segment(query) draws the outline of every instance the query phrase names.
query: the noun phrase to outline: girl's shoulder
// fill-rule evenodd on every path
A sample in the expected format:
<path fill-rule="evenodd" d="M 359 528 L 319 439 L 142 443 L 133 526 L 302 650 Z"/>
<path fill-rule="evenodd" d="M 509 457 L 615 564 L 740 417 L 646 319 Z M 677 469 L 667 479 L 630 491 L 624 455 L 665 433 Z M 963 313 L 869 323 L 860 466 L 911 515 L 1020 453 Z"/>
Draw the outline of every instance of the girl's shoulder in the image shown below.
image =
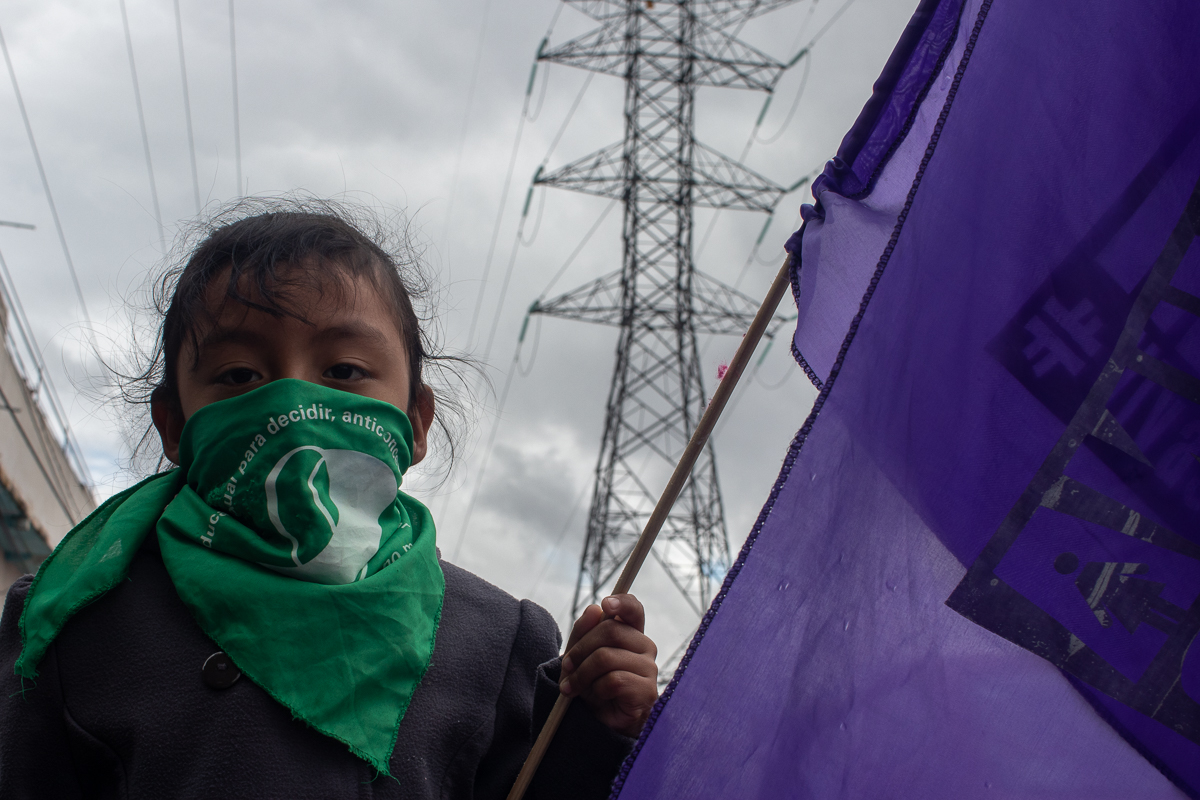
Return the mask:
<path fill-rule="evenodd" d="M 500 588 L 469 571 L 445 561 L 440 561 L 445 579 L 446 590 L 438 637 L 438 647 L 455 644 L 460 638 L 469 637 L 477 641 L 466 649 L 474 650 L 482 646 L 495 657 L 499 651 L 529 650 L 544 661 L 555 657 L 561 644 L 561 635 L 551 615 L 545 609 L 529 600 L 519 600 Z"/>

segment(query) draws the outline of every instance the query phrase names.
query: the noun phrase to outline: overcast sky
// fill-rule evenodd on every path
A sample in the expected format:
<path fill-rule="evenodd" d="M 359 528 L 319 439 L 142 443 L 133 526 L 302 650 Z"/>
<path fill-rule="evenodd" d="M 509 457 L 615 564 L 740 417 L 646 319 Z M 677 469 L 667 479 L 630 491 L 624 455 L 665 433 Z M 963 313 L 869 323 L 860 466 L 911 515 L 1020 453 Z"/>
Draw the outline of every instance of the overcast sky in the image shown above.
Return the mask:
<path fill-rule="evenodd" d="M 616 78 L 595 75 L 554 152 L 549 150 L 588 74 L 568 67 L 541 65 L 519 149 L 473 342 L 468 340 L 533 57 L 560 5 L 558 0 L 395 1 L 235 0 L 242 191 L 255 194 L 301 191 L 405 211 L 439 289 L 438 311 L 444 344 L 487 360 L 497 391 L 505 384 L 525 311 L 608 206 L 604 199 L 557 191 L 535 193 L 510 288 L 497 317 L 498 296 L 530 178 L 539 164 L 560 165 L 622 138 L 622 83 Z M 155 216 L 118 1 L 9 0 L 0 7 L 0 22 L 92 321 L 90 329 L 75 294 L 13 91 L 0 76 L 0 219 L 35 224 L 36 231 L 0 227 L 0 246 L 74 431 L 85 453 L 98 499 L 133 483 L 122 422 L 133 414 L 105 396 L 105 376 L 91 339 L 112 364 L 127 360 L 147 278 L 165 254 Z M 530 327 L 458 562 L 516 595 L 532 597 L 567 625 L 616 343 L 615 329 L 537 317 Z M 917 0 L 855 0 L 804 61 L 783 78 L 762 130 L 745 163 L 786 187 L 828 160 L 861 107 Z M 790 357 L 785 331 L 751 380 L 747 378 L 715 437 L 731 546 L 737 552 L 771 487 L 791 438 L 816 395 Z M 172 0 L 127 0 L 127 10 L 166 245 L 197 215 Z M 237 196 L 229 8 L 225 3 L 179 0 L 202 207 Z M 444 556 L 456 551 L 496 413 L 497 397 L 482 396 L 457 466 L 436 491 L 417 492 L 435 511 Z M 736 159 L 746 144 L 765 96 L 739 90 L 703 89 L 697 93 L 696 123 L 699 140 Z M 845 0 L 803 0 L 746 25 L 741 38 L 785 61 L 834 16 Z M 728 211 L 717 219 L 696 264 L 727 283 L 735 281 L 765 220 L 762 215 Z M 650 565 L 634 589 L 649 605 L 649 631 L 667 656 L 698 621 L 656 568 Z M 615 207 L 551 293 L 565 291 L 615 269 L 620 263 L 620 209 Z M 812 201 L 807 188 L 785 197 L 742 290 L 761 297 L 772 278 L 801 203 Z M 553 46 L 595 25 L 570 7 L 562 9 L 549 36 Z M 737 345 L 729 338 L 703 343 L 707 386 Z M 697 247 L 713 212 L 697 211 Z M 807 84 L 785 129 L 807 67 Z"/>

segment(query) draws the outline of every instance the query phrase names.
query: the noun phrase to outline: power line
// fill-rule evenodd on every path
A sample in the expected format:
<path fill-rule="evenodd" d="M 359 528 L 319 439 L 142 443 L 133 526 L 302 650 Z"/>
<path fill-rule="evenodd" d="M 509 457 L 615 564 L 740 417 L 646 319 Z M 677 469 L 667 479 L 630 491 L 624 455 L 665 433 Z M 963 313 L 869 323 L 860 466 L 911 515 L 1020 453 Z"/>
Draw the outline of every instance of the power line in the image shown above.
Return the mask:
<path fill-rule="evenodd" d="M 549 69 L 542 70 L 543 74 L 541 85 L 541 90 L 539 93 L 537 107 L 529 116 L 529 121 L 536 122 L 539 118 L 543 108 L 545 99 L 548 91 L 549 73 Z"/>
<path fill-rule="evenodd" d="M 529 370 L 521 370 L 519 359 L 529 320 L 528 312 L 519 334 L 517 347 L 506 375 L 496 416 L 481 463 L 475 486 L 462 525 L 462 529 L 452 560 L 456 560 L 467 531 L 468 525 L 474 509 L 494 446 L 501 419 L 513 379 L 517 372 L 527 376 L 537 351 L 537 346 L 540 341 L 540 317 L 537 323 L 533 357 L 532 355 Z M 525 219 L 524 214 L 513 247 L 483 358 L 486 363 L 495 336 L 502 307 L 512 273 Z M 541 298 L 545 295 L 586 244 L 617 201 L 613 200 L 585 236 L 583 240 L 543 292 Z"/>
<path fill-rule="evenodd" d="M 523 596 L 532 599 L 535 594 L 559 550 L 584 499 L 591 488 L 589 484 L 584 484 L 577 496 L 568 515 L 542 568 L 530 588 Z"/>
<path fill-rule="evenodd" d="M 41 457 L 39 450 L 31 441 L 17 414 L 18 409 L 14 408 L 1 387 L 0 390 L 0 400 L 12 418 L 14 424 L 39 468 L 58 504 L 70 521 L 75 522 L 76 514 L 69 508 L 61 488 L 48 470 Z"/>
<path fill-rule="evenodd" d="M 194 195 L 195 209 L 198 215 L 201 210 L 201 204 L 196 154 L 195 149 L 186 64 L 182 23 L 179 0 L 173 0 L 182 84 L 182 89 L 189 150 L 191 171 Z"/>
<path fill-rule="evenodd" d="M 507 202 L 525 123 L 528 117 L 530 102 L 535 82 L 539 60 L 547 44 L 562 7 L 561 3 L 556 10 L 546 34 L 539 45 L 538 52 L 532 66 L 526 89 L 514 143 L 503 186 L 500 203 L 477 295 L 474 311 L 472 315 L 467 338 L 467 349 L 472 346 L 492 263 Z"/>
<path fill-rule="evenodd" d="M 764 265 L 774 265 L 774 262 L 763 262 L 756 257 L 774 218 L 774 209 L 760 232 L 760 233 L 733 285 L 735 289 L 739 288 L 754 261 Z M 823 171 L 823 166 L 819 166 L 787 189 L 788 195 L 807 184 Z M 795 222 L 793 229 L 799 225 Z"/>
<path fill-rule="evenodd" d="M 561 126 L 552 141 L 542 162 L 543 169 L 548 164 L 551 157 L 561 140 L 569 124 L 580 105 L 583 98 L 595 74 L 594 72 L 588 72 Z M 562 5 L 558 6 L 561 10 Z"/>
<path fill-rule="evenodd" d="M 519 225 L 507 265 L 499 294 L 488 337 L 483 354 L 483 361 L 487 362 L 496 334 L 507 292 L 514 269 L 517 255 L 521 243 L 525 220 L 524 215 Z"/>
<path fill-rule="evenodd" d="M 506 206 L 519 149 L 531 93 L 527 91 L 525 97 L 510 159 L 503 186 L 501 199 L 480 283 L 468 333 L 467 344 L 468 349 L 472 346 L 492 263 L 504 213 Z"/>
<path fill-rule="evenodd" d="M 240 134 L 240 118 L 238 88 L 238 78 L 236 54 L 236 44 L 234 0 L 229 0 L 230 51 L 231 61 L 232 96 L 234 132 L 235 157 L 237 186 L 237 196 L 242 196 L 243 190 L 242 164 Z"/>
<path fill-rule="evenodd" d="M 11 80 L 18 105 L 40 178 L 76 295 L 85 319 L 88 324 L 88 332 L 94 348 L 98 349 L 90 315 L 73 261 L 41 159 L 29 118 L 25 107 L 6 42 L 0 28 L 0 46 Z"/>
<path fill-rule="evenodd" d="M 512 361 L 506 374 L 494 423 L 487 442 L 476 479 L 476 483 L 471 495 L 462 525 L 459 537 L 451 560 L 456 561 L 467 533 L 469 523 L 474 510 L 493 449 L 503 413 L 514 376 L 518 371 L 527 376 L 529 370 L 521 370 L 519 359 L 529 320 L 528 312 L 518 338 L 518 342 Z M 545 296 L 582 250 L 608 214 L 618 201 L 614 199 L 608 205 L 577 247 L 540 295 L 539 300 Z M 537 322 L 538 328 L 535 334 L 534 356 L 536 356 L 537 344 L 540 340 L 540 317 Z M 491 338 L 487 348 L 490 352 Z M 532 356 L 529 369 L 532 370 Z M 492 335 L 496 332 L 493 325 Z M 536 307 L 536 301 L 531 308 Z M 488 359 L 485 353 L 484 360 Z"/>
<path fill-rule="evenodd" d="M 150 189 L 151 196 L 161 247 L 165 251 L 165 236 L 153 167 L 138 78 L 125 0 L 118 0 L 124 33 L 133 89 Z"/>
<path fill-rule="evenodd" d="M 461 526 L 460 533 L 451 558 L 451 563 L 456 563 L 469 529 L 469 524 L 480 493 L 481 486 L 493 451 L 505 406 L 514 377 L 516 373 L 519 357 L 523 342 L 523 331 L 522 336 L 518 341 L 513 358 L 506 376 L 494 422 L 488 439 L 472 493 Z"/>
<path fill-rule="evenodd" d="M 57 392 L 45 364 L 4 257 L 0 252 L 0 293 L 12 316 L 8 332 L 14 343 L 12 350 L 13 362 L 23 368 L 25 381 L 31 395 L 37 394 L 44 385 L 45 391 L 40 393 L 45 397 L 49 412 L 58 425 L 63 439 L 61 445 L 55 441 L 54 446 L 60 446 L 67 458 L 74 463 L 77 481 L 85 485 L 91 485 L 91 478 L 86 461 L 73 435 Z M 42 472 L 47 478 L 61 505 L 65 501 L 59 487 L 55 486 L 39 456 L 33 451 Z M 33 370 L 26 367 L 15 344 L 18 337 L 24 345 L 24 349 L 33 363 Z M 35 374 L 37 379 L 33 386 L 29 386 L 30 379 Z M 43 441 L 43 445 L 48 453 L 50 445 Z M 67 477 L 59 474 L 59 479 L 65 483 Z M 14 416 L 14 422 L 20 428 L 20 421 Z M 74 521 L 76 517 L 68 513 L 69 518 Z M 13 411 L 6 399 L 5 404 Z M 41 429 L 35 426 L 40 435 Z"/>
<path fill-rule="evenodd" d="M 513 247 L 511 252 L 483 356 L 485 362 L 488 357 L 496 334 L 508 288 L 514 268 L 519 244 L 531 245 L 535 239 L 540 226 L 545 199 L 544 194 L 539 205 L 535 231 L 528 242 L 523 240 L 523 231 L 534 189 L 542 172 L 561 139 L 572 118 L 577 110 L 594 74 L 589 73 L 551 144 L 529 187 Z"/>
<path fill-rule="evenodd" d="M 832 27 L 856 0 L 847 0 L 818 32 L 802 50 L 802 52 L 810 50 Z"/>
<path fill-rule="evenodd" d="M 743 162 L 756 140 L 764 144 L 772 144 L 780 137 L 789 124 L 805 90 L 811 65 L 811 51 L 821 39 L 856 0 L 846 0 L 819 31 L 812 37 L 804 47 L 800 48 L 784 68 L 789 69 L 804 58 L 806 65 L 800 88 L 783 126 L 776 135 L 767 140 L 758 140 L 757 136 L 773 98 L 774 89 L 770 90 L 738 161 Z M 702 254 L 720 216 L 723 209 L 716 209 L 694 254 L 697 260 Z M 811 20 L 816 4 L 814 0 L 797 37 L 798 41 Z"/>
<path fill-rule="evenodd" d="M 788 382 L 795 373 L 797 369 L 797 365 L 793 363 L 787 367 L 782 378 L 774 384 L 770 385 L 762 382 L 758 370 L 755 370 L 754 378 L 756 383 L 768 391 L 775 391 L 782 387 L 787 382 Z"/>
<path fill-rule="evenodd" d="M 795 50 L 803 38 L 805 32 L 815 14 L 817 6 L 817 0 L 812 0 L 804 20 L 801 25 L 793 42 L 791 49 Z"/>
<path fill-rule="evenodd" d="M 582 251 L 590 239 L 596 232 L 613 208 L 620 202 L 619 198 L 613 198 L 606 207 L 597 220 L 585 235 L 575 249 L 564 262 L 538 297 L 539 301 L 545 298 L 550 291 L 567 270 Z"/>
<path fill-rule="evenodd" d="M 754 130 L 755 142 L 764 145 L 770 145 L 776 142 L 784 133 L 790 125 L 796 111 L 805 92 L 811 68 L 812 57 L 810 52 L 806 52 L 804 57 L 805 67 L 796 95 L 783 123 L 777 132 L 772 136 L 765 138 L 756 137 L 761 126 L 756 126 Z"/>
<path fill-rule="evenodd" d="M 522 378 L 527 377 L 530 375 L 535 364 L 540 345 L 542 317 L 538 316 L 535 322 L 535 329 L 533 343 L 528 365 L 523 367 L 518 362 L 517 367 Z M 527 314 L 525 325 L 529 318 Z"/>
<path fill-rule="evenodd" d="M 496 432 L 499 426 L 500 415 L 504 414 L 504 405 L 509 396 L 509 390 L 514 372 L 521 372 L 522 377 L 532 371 L 534 358 L 538 353 L 538 345 L 541 341 L 541 318 L 537 319 L 534 334 L 533 356 L 530 356 L 528 369 L 521 369 L 521 350 L 530 316 L 526 313 L 526 320 L 521 327 L 521 335 L 517 337 L 517 351 L 512 357 L 512 362 L 504 379 L 504 388 L 500 394 L 500 403 L 496 415 L 496 423 L 493 427 L 484 452 L 484 460 L 480 465 L 479 477 L 475 484 L 475 489 L 467 507 L 467 515 L 463 523 L 463 532 L 455 549 L 456 556 L 461 546 L 462 538 L 467 536 L 467 526 L 475 506 L 475 499 L 479 494 L 479 489 L 484 481 L 484 474 L 492 455 L 492 447 L 496 441 Z M 577 246 L 541 292 L 539 300 L 546 296 L 553 286 L 584 248 L 613 208 L 617 204 L 617 200 L 613 198 Z M 487 353 L 491 353 L 492 337 L 488 338 Z M 517 241 L 521 242 L 521 232 L 517 230 Z M 496 335 L 496 325 L 492 325 L 492 336 Z M 511 275 L 512 267 L 510 262 L 508 275 Z M 499 316 L 499 308 L 497 308 L 497 319 Z M 505 278 L 505 288 L 508 283 Z M 483 360 L 487 360 L 486 353 Z"/>
<path fill-rule="evenodd" d="M 540 341 L 540 318 L 537 322 L 538 327 L 535 336 L 534 352 L 528 371 L 520 368 L 520 354 L 530 318 L 528 312 L 519 335 L 516 349 L 505 378 L 494 422 L 488 439 L 460 531 L 451 560 L 456 562 L 466 535 L 494 447 L 500 424 L 514 376 L 519 372 L 524 376 L 532 369 L 532 363 L 537 351 L 537 346 Z M 608 206 L 540 296 L 545 295 L 583 248 L 617 201 L 613 199 Z M 519 227 L 500 300 L 502 306 L 517 249 L 521 239 L 521 230 Z M 498 306 L 488 343 L 483 359 L 487 360 L 496 331 L 495 321 L 499 316 L 500 310 Z"/>
<path fill-rule="evenodd" d="M 538 210 L 535 218 L 534 229 L 527 241 L 523 236 L 523 231 L 521 231 L 518 239 L 521 244 L 526 247 L 532 246 L 536 241 L 541 225 L 544 214 L 545 202 L 545 192 L 542 192 L 539 199 Z M 532 199 L 532 193 L 535 186 L 531 183 L 529 196 L 526 201 L 526 210 L 529 203 Z"/>
<path fill-rule="evenodd" d="M 464 151 L 467 132 L 472 116 L 474 101 L 486 32 L 491 0 L 485 0 L 481 16 L 479 33 L 468 92 L 466 105 L 460 133 L 458 148 L 452 179 L 442 236 L 443 246 L 448 248 L 449 238 L 448 237 Z"/>

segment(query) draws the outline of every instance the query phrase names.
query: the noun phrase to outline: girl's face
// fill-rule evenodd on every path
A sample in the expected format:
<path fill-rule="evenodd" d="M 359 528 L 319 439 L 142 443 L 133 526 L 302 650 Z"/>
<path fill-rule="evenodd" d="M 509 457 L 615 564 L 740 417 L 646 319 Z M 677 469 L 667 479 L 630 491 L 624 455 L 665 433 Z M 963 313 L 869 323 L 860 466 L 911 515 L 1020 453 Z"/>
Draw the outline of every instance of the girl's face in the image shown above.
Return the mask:
<path fill-rule="evenodd" d="M 156 397 L 152 402 L 152 416 L 167 458 L 178 464 L 179 441 L 185 422 L 202 406 L 251 391 L 272 381 L 287 378 L 300 379 L 391 403 L 407 412 L 414 432 L 413 465 L 422 460 L 427 451 L 427 433 L 434 414 L 433 394 L 425 384 L 412 393 L 406 348 L 392 314 L 369 280 L 348 277 L 345 292 L 322 295 L 314 288 L 296 287 L 290 291 L 291 307 L 303 309 L 308 322 L 288 317 L 279 318 L 234 302 L 223 302 L 223 292 L 214 288 L 210 309 L 212 321 L 196 332 L 197 347 L 187 337 L 177 360 L 179 404 Z M 210 285 L 223 288 L 228 277 L 217 275 Z"/>

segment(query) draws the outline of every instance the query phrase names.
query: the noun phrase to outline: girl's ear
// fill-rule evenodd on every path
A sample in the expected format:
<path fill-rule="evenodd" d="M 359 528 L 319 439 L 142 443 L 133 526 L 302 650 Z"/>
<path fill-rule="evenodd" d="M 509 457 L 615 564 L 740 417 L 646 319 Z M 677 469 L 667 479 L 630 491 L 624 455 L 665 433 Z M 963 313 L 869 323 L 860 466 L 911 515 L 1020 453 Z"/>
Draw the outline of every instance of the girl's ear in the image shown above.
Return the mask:
<path fill-rule="evenodd" d="M 427 384 L 421 384 L 418 390 L 414 401 L 408 412 L 408 416 L 413 429 L 413 452 L 412 465 L 419 463 L 427 455 L 427 440 L 428 432 L 433 422 L 435 410 L 435 403 L 433 391 Z"/>
<path fill-rule="evenodd" d="M 185 421 L 181 406 L 177 398 L 168 396 L 159 388 L 151 394 L 151 413 L 153 424 L 160 436 L 164 456 L 174 464 L 179 465 L 179 445 Z"/>

